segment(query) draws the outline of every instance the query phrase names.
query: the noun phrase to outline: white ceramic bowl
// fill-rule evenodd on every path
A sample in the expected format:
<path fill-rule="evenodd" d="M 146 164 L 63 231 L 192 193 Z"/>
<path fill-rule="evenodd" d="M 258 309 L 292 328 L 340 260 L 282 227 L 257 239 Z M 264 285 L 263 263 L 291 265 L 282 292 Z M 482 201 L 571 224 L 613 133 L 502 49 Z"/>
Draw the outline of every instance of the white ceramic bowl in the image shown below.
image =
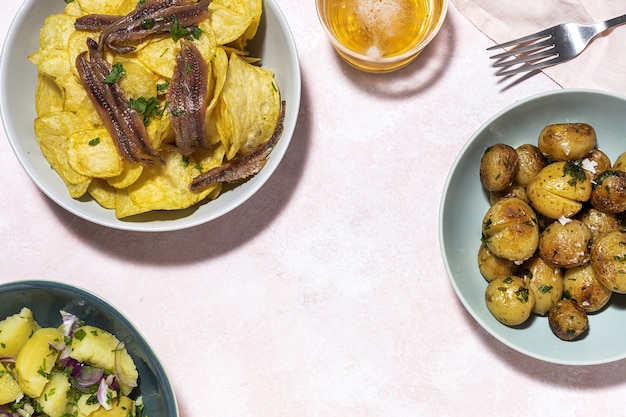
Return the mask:
<path fill-rule="evenodd" d="M 33 181 L 48 197 L 73 214 L 95 223 L 113 228 L 138 231 L 164 231 L 182 229 L 205 223 L 226 214 L 243 203 L 259 190 L 276 169 L 287 149 L 295 129 L 300 104 L 301 88 L 300 70 L 295 44 L 289 27 L 275 0 L 264 0 L 262 19 L 257 36 L 248 47 L 252 55 L 261 57 L 263 66 L 274 71 L 283 98 L 286 102 L 286 111 L 283 134 L 262 171 L 244 184 L 226 192 L 213 201 L 184 210 L 155 212 L 134 216 L 129 220 L 116 220 L 113 210 L 104 209 L 91 199 L 83 200 L 72 199 L 60 177 L 53 171 L 40 150 L 33 131 L 33 121 L 35 117 L 35 90 L 38 70 L 26 57 L 39 49 L 39 31 L 46 17 L 54 13 L 62 13 L 65 3 L 60 1 L 25 0 L 8 31 L 0 64 L 0 108 L 6 134 L 19 161 Z"/>
<path fill-rule="evenodd" d="M 626 98 L 606 92 L 589 90 L 560 90 L 537 95 L 516 103 L 496 114 L 473 135 L 461 151 L 453 165 L 446 181 L 440 209 L 439 231 L 442 254 L 452 284 L 461 302 L 476 321 L 495 338 L 512 348 L 531 357 L 558 364 L 587 365 L 606 363 L 626 358 L 626 325 L 626 297 L 615 293 L 607 308 L 589 316 L 590 330 L 584 339 L 569 342 L 563 341 L 554 336 L 549 328 L 546 317 L 535 316 L 519 328 L 508 327 L 496 321 L 486 307 L 484 296 L 487 283 L 478 270 L 477 255 L 481 240 L 481 225 L 483 217 L 489 207 L 488 196 L 480 183 L 479 174 L 480 160 L 485 149 L 496 143 L 505 143 L 515 147 L 525 143 L 537 144 L 537 139 L 542 128 L 551 123 L 568 122 L 586 122 L 595 128 L 598 138 L 598 147 L 608 154 L 612 161 L 626 149 Z"/>

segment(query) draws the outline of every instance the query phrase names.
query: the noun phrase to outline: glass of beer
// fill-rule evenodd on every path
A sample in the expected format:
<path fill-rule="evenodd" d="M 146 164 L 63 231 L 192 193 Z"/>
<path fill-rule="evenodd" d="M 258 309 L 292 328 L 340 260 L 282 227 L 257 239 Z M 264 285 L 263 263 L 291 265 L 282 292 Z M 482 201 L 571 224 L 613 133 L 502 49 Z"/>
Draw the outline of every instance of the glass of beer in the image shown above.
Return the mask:
<path fill-rule="evenodd" d="M 439 31 L 445 19 L 449 0 L 316 0 L 318 16 L 336 51 L 347 63 L 361 70 L 372 72 L 390 72 L 406 66 L 429 44 Z"/>

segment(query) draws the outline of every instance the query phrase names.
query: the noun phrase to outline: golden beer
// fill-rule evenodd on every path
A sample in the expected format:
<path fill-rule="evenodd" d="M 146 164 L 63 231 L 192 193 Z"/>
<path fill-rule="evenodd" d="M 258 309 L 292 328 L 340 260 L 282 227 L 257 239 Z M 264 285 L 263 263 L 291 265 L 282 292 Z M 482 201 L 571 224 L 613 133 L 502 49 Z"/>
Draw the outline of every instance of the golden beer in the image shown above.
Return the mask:
<path fill-rule="evenodd" d="M 341 56 L 351 64 L 361 69 L 380 72 L 391 71 L 407 64 L 421 51 L 420 44 L 438 30 L 445 13 L 446 0 L 317 0 L 320 19 L 333 39 L 335 47 Z"/>

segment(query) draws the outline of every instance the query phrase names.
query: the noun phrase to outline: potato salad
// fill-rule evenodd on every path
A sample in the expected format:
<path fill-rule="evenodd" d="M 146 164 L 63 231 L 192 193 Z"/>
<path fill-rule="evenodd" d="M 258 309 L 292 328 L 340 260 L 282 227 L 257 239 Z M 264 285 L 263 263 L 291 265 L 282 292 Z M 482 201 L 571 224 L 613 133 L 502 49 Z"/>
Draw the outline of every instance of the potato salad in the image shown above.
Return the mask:
<path fill-rule="evenodd" d="M 95 417 L 132 417 L 141 415 L 142 407 L 141 397 L 132 399 L 138 380 L 137 369 L 123 342 L 105 330 L 86 324 L 73 314 L 60 311 L 59 327 L 40 327 L 29 307 L 25 307 L 0 322 L 0 416 Z"/>
<path fill-rule="evenodd" d="M 482 243 L 478 252 L 478 268 L 487 282 L 485 301 L 489 310 L 498 321 L 509 326 L 518 326 L 534 316 L 547 316 L 549 327 L 556 336 L 567 341 L 587 337 L 589 325 L 588 314 L 598 314 L 609 302 L 613 293 L 626 294 L 626 230 L 623 223 L 626 212 L 626 151 L 612 161 L 599 147 L 595 129 L 587 123 L 560 123 L 546 126 L 540 133 L 535 144 L 527 143 L 516 148 L 504 143 L 495 144 L 484 151 L 479 170 L 481 183 L 489 195 L 490 206 L 482 221 Z"/>

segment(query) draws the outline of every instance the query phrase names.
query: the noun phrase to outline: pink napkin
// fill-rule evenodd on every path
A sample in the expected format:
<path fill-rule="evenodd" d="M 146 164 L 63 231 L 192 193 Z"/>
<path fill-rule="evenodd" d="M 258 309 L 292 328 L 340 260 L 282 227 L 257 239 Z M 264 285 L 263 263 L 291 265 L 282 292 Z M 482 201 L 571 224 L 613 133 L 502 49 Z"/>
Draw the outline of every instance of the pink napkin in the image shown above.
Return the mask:
<path fill-rule="evenodd" d="M 458 10 L 482 32 L 492 39 L 497 44 L 533 33 L 558 24 L 571 22 L 587 24 L 594 23 L 626 14 L 626 3 L 622 0 L 604 1 L 590 0 L 452 0 Z M 543 72 L 564 88 L 596 88 L 626 95 L 626 25 L 619 26 L 595 39 L 580 56 L 570 61 L 543 70 Z M 484 51 L 485 59 L 492 55 L 491 51 Z"/>

